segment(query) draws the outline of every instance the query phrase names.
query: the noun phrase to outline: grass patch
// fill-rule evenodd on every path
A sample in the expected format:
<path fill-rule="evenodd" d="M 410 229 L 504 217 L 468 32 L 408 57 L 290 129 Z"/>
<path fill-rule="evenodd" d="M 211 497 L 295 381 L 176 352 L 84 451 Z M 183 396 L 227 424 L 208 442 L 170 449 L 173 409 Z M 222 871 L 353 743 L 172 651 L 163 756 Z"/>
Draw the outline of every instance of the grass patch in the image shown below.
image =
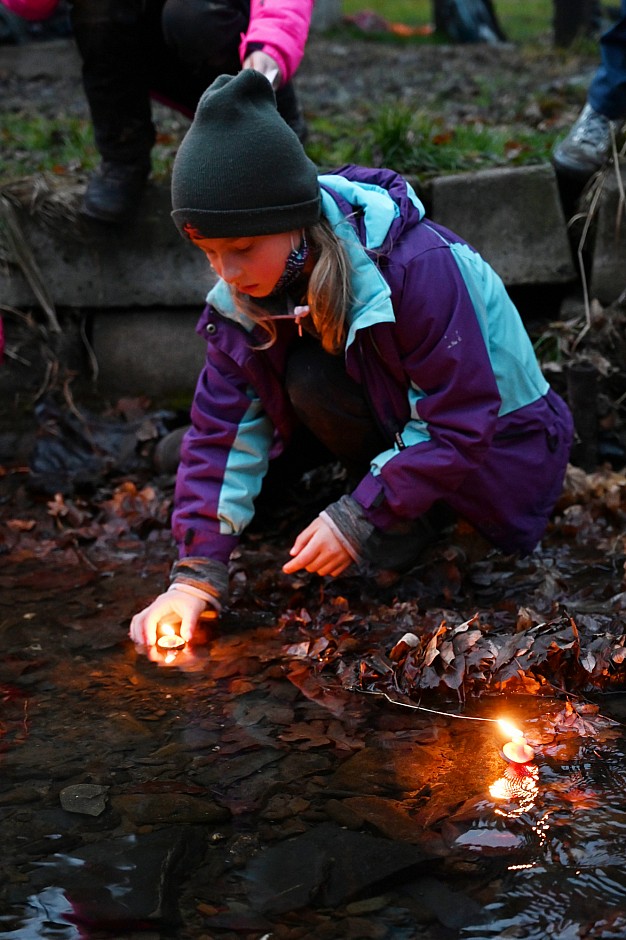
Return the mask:
<path fill-rule="evenodd" d="M 91 122 L 88 118 L 66 115 L 51 117 L 24 111 L 14 112 L 0 112 L 0 147 L 4 160 L 2 176 L 4 180 L 44 172 L 61 175 L 91 171 L 101 160 L 95 147 Z M 177 134 L 160 132 L 152 152 L 153 171 L 154 177 L 161 178 L 169 175 L 180 137 L 185 130 L 177 128 Z"/>
<path fill-rule="evenodd" d="M 46 171 L 59 174 L 90 169 L 97 161 L 90 122 L 84 119 L 68 116 L 53 118 L 19 112 L 0 112 L 0 147 L 6 158 L 4 174 L 13 177 Z"/>
<path fill-rule="evenodd" d="M 312 119 L 311 136 L 306 148 L 312 159 L 321 166 L 327 167 L 350 163 L 390 167 L 400 172 L 425 178 L 441 174 L 474 170 L 497 166 L 534 164 L 548 162 L 556 135 L 528 129 L 512 133 L 508 127 L 491 127 L 476 121 L 448 127 L 444 120 L 422 111 L 415 112 L 404 106 L 384 106 L 355 131 L 354 123 Z"/>
<path fill-rule="evenodd" d="M 419 177 L 503 165 L 548 162 L 555 141 L 563 133 L 552 129 L 564 104 L 584 102 L 585 86 L 543 87 L 539 80 L 521 102 L 517 90 L 506 86 L 512 80 L 496 70 L 487 78 L 477 70 L 459 93 L 472 106 L 452 117 L 450 103 L 454 104 L 455 90 L 449 92 L 453 100 L 437 100 L 428 106 L 430 110 L 413 112 L 407 107 L 366 96 L 356 111 L 308 114 L 309 136 L 306 146 L 308 154 L 320 167 L 329 168 L 350 162 L 368 165 L 384 165 Z M 44 171 L 60 174 L 89 172 L 100 161 L 93 142 L 93 131 L 89 118 L 69 115 L 44 116 L 33 111 L 26 100 L 17 112 L 0 113 L 0 146 L 4 157 L 2 175 L 5 179 Z M 534 56 L 540 59 L 545 53 L 553 12 L 553 0 L 497 0 L 495 6 L 503 29 L 532 65 Z M 432 0 L 341 0 L 344 16 L 370 9 L 388 21 L 417 26 L 432 23 Z M 167 121 L 154 117 L 159 133 L 152 155 L 154 175 L 156 179 L 169 177 L 175 152 L 186 128 L 168 113 Z M 337 31 L 348 44 L 351 35 L 386 43 L 439 43 L 441 36 L 395 37 L 389 32 L 375 36 L 342 25 Z M 558 60 L 584 55 L 582 40 L 569 50 L 553 50 Z"/>
<path fill-rule="evenodd" d="M 553 16 L 553 0 L 498 0 L 495 4 L 496 13 L 501 26 L 509 40 L 516 43 L 535 41 L 551 29 Z M 433 24 L 433 5 L 431 0 L 369 0 L 365 3 L 360 0 L 342 0 L 342 11 L 345 16 L 352 16 L 366 9 L 375 13 L 390 22 L 399 22 L 413 27 Z M 440 41 L 440 37 L 414 37 L 409 41 L 420 42 Z"/>

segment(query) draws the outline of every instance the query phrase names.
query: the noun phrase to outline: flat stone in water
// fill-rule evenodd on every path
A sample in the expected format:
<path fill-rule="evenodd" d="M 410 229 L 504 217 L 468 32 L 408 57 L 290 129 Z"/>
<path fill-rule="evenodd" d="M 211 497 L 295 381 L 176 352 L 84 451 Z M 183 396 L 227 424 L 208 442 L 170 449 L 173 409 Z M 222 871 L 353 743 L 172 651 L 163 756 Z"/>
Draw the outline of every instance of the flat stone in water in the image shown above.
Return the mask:
<path fill-rule="evenodd" d="M 105 810 L 108 787 L 94 784 L 78 784 L 66 787 L 60 791 L 60 801 L 63 809 L 69 812 L 97 816 Z"/>
<path fill-rule="evenodd" d="M 318 902 L 325 907 L 333 907 L 357 896 L 361 891 L 403 870 L 422 863 L 431 864 L 433 856 L 412 845 L 375 837 L 365 833 L 348 831 L 332 824 L 324 823 L 293 839 L 289 839 L 259 853 L 245 868 L 245 877 L 249 884 L 249 898 L 255 909 L 265 914 L 286 912 Z"/>
<path fill-rule="evenodd" d="M 334 789 L 371 795 L 386 792 L 410 792 L 418 790 L 435 779 L 448 768 L 449 762 L 438 747 L 434 748 L 418 745 L 409 750 L 396 752 L 382 748 L 370 747 L 356 753 L 342 764 L 333 776 L 330 785 Z"/>
<path fill-rule="evenodd" d="M 509 830 L 473 829 L 459 835 L 456 840 L 456 844 L 469 846 L 475 850 L 489 852 L 497 854 L 504 853 L 522 848 L 525 844 L 523 835 Z"/>

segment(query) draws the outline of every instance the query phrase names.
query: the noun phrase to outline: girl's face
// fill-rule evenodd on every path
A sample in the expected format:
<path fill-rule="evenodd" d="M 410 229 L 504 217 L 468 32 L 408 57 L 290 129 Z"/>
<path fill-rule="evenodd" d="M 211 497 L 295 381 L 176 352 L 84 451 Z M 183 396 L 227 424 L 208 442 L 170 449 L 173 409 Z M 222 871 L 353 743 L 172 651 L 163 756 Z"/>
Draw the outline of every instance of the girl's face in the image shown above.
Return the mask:
<path fill-rule="evenodd" d="M 204 238 L 191 235 L 192 240 L 204 253 L 217 275 L 237 291 L 253 297 L 261 298 L 269 295 L 283 273 L 287 258 L 292 249 L 300 244 L 302 235 L 300 229 L 289 232 L 272 235 L 229 238 Z"/>

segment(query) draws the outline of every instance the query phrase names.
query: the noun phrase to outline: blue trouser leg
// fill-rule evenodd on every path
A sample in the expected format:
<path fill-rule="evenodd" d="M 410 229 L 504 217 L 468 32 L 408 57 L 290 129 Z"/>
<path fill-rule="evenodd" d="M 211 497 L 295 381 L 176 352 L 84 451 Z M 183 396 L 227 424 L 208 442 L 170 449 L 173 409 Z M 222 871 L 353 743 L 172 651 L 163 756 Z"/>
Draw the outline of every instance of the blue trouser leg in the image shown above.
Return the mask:
<path fill-rule="evenodd" d="M 603 34 L 600 41 L 601 63 L 589 87 L 588 96 L 589 103 L 594 110 L 612 120 L 626 119 L 626 0 L 621 0 L 621 18 L 608 30 Z"/>

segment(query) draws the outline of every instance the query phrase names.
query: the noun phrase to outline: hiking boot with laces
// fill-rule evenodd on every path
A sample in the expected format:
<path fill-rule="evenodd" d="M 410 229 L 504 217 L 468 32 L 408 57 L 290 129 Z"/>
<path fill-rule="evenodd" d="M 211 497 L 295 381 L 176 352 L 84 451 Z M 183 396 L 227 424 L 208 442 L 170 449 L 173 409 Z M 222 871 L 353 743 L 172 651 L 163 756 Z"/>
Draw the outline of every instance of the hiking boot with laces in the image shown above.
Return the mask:
<path fill-rule="evenodd" d="M 618 132 L 621 122 L 612 121 L 596 111 L 587 103 L 565 139 L 555 147 L 552 160 L 557 172 L 583 181 L 587 179 L 599 170 L 607 160 L 611 151 L 612 130 Z"/>
<path fill-rule="evenodd" d="M 123 221 L 137 208 L 150 172 L 150 164 L 145 162 L 129 164 L 109 161 L 102 161 L 101 165 L 93 172 L 88 181 L 81 209 L 83 215 L 102 222 L 118 223 Z"/>

